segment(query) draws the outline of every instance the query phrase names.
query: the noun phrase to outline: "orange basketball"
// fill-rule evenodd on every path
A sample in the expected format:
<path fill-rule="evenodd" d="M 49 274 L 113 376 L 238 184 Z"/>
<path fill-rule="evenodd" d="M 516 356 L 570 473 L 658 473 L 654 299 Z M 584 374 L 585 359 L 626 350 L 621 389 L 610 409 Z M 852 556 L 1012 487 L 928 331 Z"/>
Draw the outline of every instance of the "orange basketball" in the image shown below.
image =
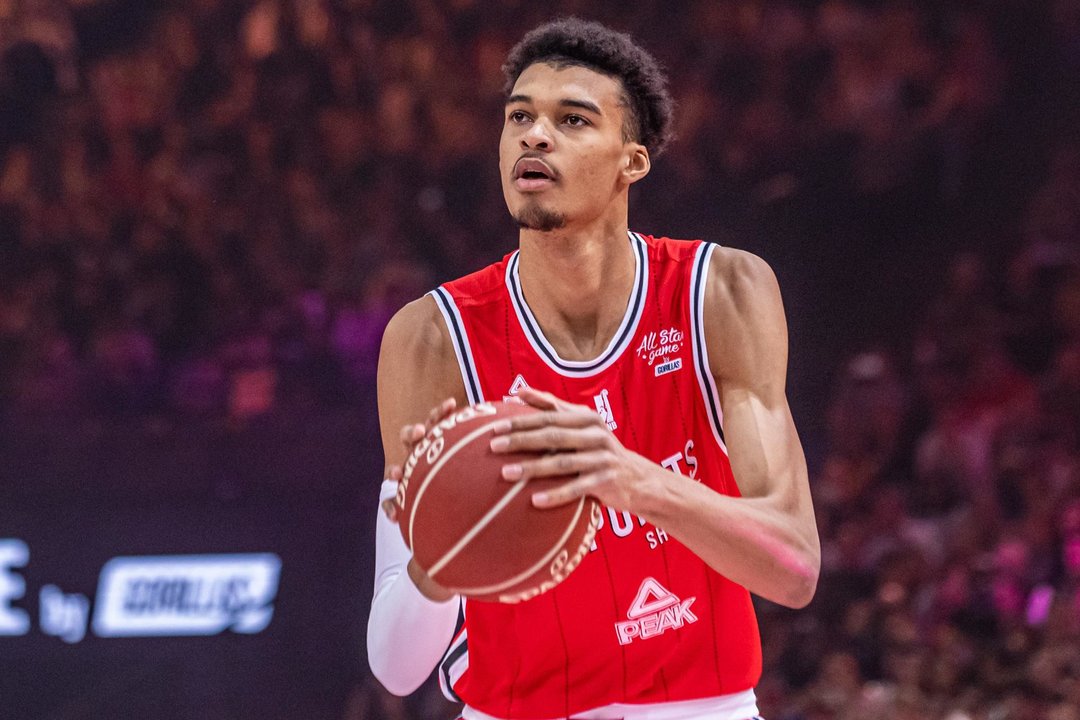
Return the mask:
<path fill-rule="evenodd" d="M 471 599 L 515 603 L 535 597 L 561 583 L 589 552 L 600 518 L 600 506 L 591 496 L 557 508 L 539 509 L 533 506 L 530 497 L 536 492 L 562 484 L 570 478 L 550 478 L 509 482 L 501 478 L 502 465 L 535 457 L 525 453 L 491 453 L 492 428 L 499 420 L 537 410 L 517 402 L 487 402 L 461 409 L 440 422 L 417 445 L 406 462 L 396 501 L 399 509 L 399 527 L 417 562 L 437 583 Z"/>

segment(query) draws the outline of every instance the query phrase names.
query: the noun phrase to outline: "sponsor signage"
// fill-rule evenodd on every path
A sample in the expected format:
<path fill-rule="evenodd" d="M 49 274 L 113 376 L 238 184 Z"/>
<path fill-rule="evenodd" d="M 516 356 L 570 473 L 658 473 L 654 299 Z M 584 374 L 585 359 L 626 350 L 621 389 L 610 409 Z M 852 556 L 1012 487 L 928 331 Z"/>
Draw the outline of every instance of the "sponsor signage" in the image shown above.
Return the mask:
<path fill-rule="evenodd" d="M 67 594 L 54 584 L 42 585 L 39 595 L 39 624 L 42 632 L 73 644 L 83 640 L 88 629 L 101 638 L 130 637 L 209 636 L 228 631 L 250 635 L 264 631 L 272 620 L 281 567 L 280 557 L 269 553 L 114 557 L 100 571 L 92 621 L 90 599 L 80 593 Z M 0 539 L 0 636 L 28 635 L 32 623 L 28 613 L 12 604 L 25 595 L 25 582 L 18 570 L 30 562 L 30 548 L 19 539 Z"/>
<path fill-rule="evenodd" d="M 273 614 L 272 600 L 276 594 L 281 563 L 276 555 L 267 553 L 240 555 L 205 555 L 142 557 L 118 557 L 109 561 L 101 571 L 93 624 L 94 633 L 100 637 L 195 635 L 215 635 L 227 629 L 244 634 L 259 633 L 267 627 Z"/>

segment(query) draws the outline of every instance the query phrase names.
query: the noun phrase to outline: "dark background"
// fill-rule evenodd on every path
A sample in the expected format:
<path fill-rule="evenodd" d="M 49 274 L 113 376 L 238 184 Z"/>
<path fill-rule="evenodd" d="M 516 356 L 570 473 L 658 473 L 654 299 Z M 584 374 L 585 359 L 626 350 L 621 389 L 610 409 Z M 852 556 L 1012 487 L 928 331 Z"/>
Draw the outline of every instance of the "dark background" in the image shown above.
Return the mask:
<path fill-rule="evenodd" d="M 644 233 L 707 239 L 757 252 L 775 268 L 784 292 L 791 337 L 789 396 L 807 450 L 823 545 L 823 576 L 815 604 L 798 614 L 761 604 L 767 670 L 758 695 L 769 720 L 837 718 L 1080 719 L 1080 112 L 1080 3 L 1074 0 L 949 3 L 912 1 L 520 2 L 513 0 L 192 0 L 188 2 L 0 0 L 0 538 L 19 538 L 31 547 L 22 607 L 34 622 L 26 637 L 0 637 L 0 718 L 449 718 L 430 686 L 403 703 L 386 696 L 368 676 L 363 641 L 372 570 L 372 530 L 381 464 L 373 386 L 381 328 L 401 304 L 514 248 L 496 173 L 503 57 L 520 35 L 542 20 L 571 12 L 630 31 L 666 65 L 676 101 L 678 139 L 632 196 L 631 227 Z M 86 639 L 72 646 L 39 631 L 36 597 L 46 583 L 93 598 L 101 566 L 114 555 L 275 552 L 283 563 L 273 622 L 262 634 L 193 638 Z"/>

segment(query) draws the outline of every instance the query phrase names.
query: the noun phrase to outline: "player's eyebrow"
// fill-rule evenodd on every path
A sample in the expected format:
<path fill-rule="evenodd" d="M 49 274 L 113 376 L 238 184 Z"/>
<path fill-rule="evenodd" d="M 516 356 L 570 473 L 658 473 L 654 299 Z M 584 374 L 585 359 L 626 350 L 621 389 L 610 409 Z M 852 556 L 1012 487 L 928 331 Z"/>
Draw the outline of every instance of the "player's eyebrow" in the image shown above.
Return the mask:
<path fill-rule="evenodd" d="M 594 103 L 587 100 L 571 98 L 564 98 L 559 101 L 559 106 L 579 108 L 586 110 L 598 115 L 603 115 L 601 109 Z M 510 105 L 516 103 L 532 103 L 533 99 L 529 96 L 520 94 L 515 94 L 507 98 L 506 105 Z"/>

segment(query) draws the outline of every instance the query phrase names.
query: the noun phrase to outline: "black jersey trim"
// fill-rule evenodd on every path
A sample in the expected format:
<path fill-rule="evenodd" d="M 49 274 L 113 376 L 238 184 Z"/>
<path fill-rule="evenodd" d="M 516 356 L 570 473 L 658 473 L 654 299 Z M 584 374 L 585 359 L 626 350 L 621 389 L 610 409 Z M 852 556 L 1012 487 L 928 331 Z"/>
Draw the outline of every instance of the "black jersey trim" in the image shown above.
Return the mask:
<path fill-rule="evenodd" d="M 622 355 L 636 332 L 644 308 L 648 285 L 648 246 L 639 234 L 631 232 L 627 234 L 635 253 L 636 265 L 635 281 L 623 320 L 609 345 L 599 357 L 589 361 L 571 361 L 562 359 L 546 338 L 526 302 L 521 287 L 519 276 L 519 251 L 514 251 L 507 265 L 506 282 L 513 307 L 529 343 L 545 363 L 558 373 L 572 377 L 586 377 L 594 375 L 606 369 Z"/>
<path fill-rule="evenodd" d="M 708 270 L 712 253 L 716 246 L 704 241 L 697 249 L 692 270 L 691 285 L 689 296 L 694 363 L 701 391 L 715 438 L 720 448 L 727 454 L 722 422 L 723 415 L 716 382 L 709 366 L 704 325 L 705 290 L 708 277 Z"/>
<path fill-rule="evenodd" d="M 457 643 L 450 647 L 440 664 L 439 671 L 440 685 L 445 697 L 454 702 L 464 702 L 454 689 L 451 674 L 453 667 L 468 653 L 467 630 L 460 635 Z"/>
<path fill-rule="evenodd" d="M 470 405 L 483 402 L 483 396 L 468 338 L 460 314 L 452 296 L 444 287 L 440 286 L 430 293 L 434 297 L 447 325 L 451 337 Z"/>

